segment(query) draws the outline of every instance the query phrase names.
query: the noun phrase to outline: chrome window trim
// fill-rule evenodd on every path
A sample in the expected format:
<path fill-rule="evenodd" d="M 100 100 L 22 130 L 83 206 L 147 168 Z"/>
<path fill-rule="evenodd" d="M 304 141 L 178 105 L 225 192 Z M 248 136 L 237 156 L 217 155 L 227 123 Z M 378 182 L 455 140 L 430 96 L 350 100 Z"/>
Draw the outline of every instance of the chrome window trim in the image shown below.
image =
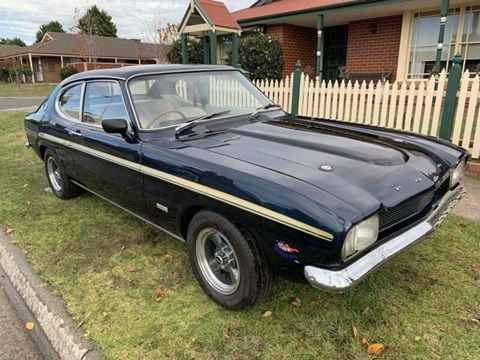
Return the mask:
<path fill-rule="evenodd" d="M 118 84 L 120 92 L 121 99 L 124 106 L 125 112 L 127 117 L 126 119 L 130 126 L 130 132 L 133 128 L 132 126 L 132 122 L 128 113 L 127 105 L 125 99 L 123 95 L 121 84 L 119 80 L 115 79 L 103 78 L 103 79 L 100 78 L 96 79 L 90 79 L 84 81 L 84 85 L 82 102 L 82 106 L 81 121 L 79 121 L 82 125 L 103 129 L 100 123 L 100 125 L 89 123 L 83 121 L 85 96 L 87 89 L 87 85 L 90 83 L 106 82 Z"/>
<path fill-rule="evenodd" d="M 81 85 L 80 101 L 79 112 L 79 117 L 82 116 L 83 118 L 83 97 L 85 86 L 85 82 L 82 80 L 83 81 L 73 82 L 61 90 L 63 91 L 59 91 L 55 99 L 55 109 L 58 115 L 62 117 L 62 118 L 71 122 L 77 123 L 81 122 L 80 119 L 76 119 L 62 111 L 60 107 L 59 102 L 60 98 L 70 89 L 76 86 Z"/>

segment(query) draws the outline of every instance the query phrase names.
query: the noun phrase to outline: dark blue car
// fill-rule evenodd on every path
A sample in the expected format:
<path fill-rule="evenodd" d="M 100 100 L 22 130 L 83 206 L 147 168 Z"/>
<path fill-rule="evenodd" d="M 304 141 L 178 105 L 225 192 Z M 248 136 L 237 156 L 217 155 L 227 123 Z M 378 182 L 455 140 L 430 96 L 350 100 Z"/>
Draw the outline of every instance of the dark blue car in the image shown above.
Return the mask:
<path fill-rule="evenodd" d="M 422 239 L 433 231 L 465 193 L 460 183 L 468 156 L 466 151 L 443 140 L 411 133 L 326 120 L 291 116 L 275 105 L 238 71 L 227 66 L 164 66 L 149 65 L 87 72 L 70 77 L 59 85 L 36 112 L 26 117 L 27 146 L 33 148 L 44 162 L 47 177 L 54 194 L 61 199 L 73 198 L 86 189 L 186 243 L 194 274 L 207 294 L 228 309 L 241 309 L 256 303 L 269 294 L 275 275 L 306 280 L 315 287 L 332 291 L 344 291 L 389 259 Z"/>

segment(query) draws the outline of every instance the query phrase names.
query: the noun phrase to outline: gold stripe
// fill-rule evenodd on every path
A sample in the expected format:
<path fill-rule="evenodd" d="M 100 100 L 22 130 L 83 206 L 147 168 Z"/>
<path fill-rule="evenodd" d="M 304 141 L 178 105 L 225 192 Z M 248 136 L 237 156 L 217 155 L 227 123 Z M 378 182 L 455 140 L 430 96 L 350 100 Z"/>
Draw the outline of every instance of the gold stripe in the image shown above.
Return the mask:
<path fill-rule="evenodd" d="M 333 241 L 333 235 L 327 232 L 266 208 L 229 194 L 170 174 L 114 156 L 85 146 L 44 133 L 38 135 L 43 138 L 103 159 L 126 167 L 131 169 L 181 187 L 215 199 L 271 220 L 275 221 L 303 232 L 324 239 L 322 240 Z"/>

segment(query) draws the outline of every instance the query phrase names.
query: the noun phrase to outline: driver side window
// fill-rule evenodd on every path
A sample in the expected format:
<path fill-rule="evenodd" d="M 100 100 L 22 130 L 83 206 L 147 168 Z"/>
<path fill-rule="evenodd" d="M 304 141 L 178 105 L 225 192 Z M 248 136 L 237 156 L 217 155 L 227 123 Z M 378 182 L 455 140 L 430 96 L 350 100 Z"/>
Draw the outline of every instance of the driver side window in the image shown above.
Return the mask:
<path fill-rule="evenodd" d="M 119 84 L 115 82 L 105 81 L 97 81 L 95 82 L 90 82 L 86 84 L 84 107 L 82 122 L 93 125 L 100 126 L 103 120 L 112 119 L 123 119 L 128 120 L 128 115 L 121 94 L 121 90 Z"/>

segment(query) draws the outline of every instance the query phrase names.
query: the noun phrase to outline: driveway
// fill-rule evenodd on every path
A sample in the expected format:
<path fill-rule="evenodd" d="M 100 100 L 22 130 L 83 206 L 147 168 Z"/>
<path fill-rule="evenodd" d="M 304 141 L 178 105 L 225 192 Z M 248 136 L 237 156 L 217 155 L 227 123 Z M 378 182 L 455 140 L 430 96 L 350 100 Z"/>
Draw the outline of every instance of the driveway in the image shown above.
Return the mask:
<path fill-rule="evenodd" d="M 42 103 L 45 97 L 40 97 L 18 98 L 10 98 L 2 97 L 0 100 L 0 110 L 14 110 L 31 111 L 35 111 L 38 106 Z"/>

